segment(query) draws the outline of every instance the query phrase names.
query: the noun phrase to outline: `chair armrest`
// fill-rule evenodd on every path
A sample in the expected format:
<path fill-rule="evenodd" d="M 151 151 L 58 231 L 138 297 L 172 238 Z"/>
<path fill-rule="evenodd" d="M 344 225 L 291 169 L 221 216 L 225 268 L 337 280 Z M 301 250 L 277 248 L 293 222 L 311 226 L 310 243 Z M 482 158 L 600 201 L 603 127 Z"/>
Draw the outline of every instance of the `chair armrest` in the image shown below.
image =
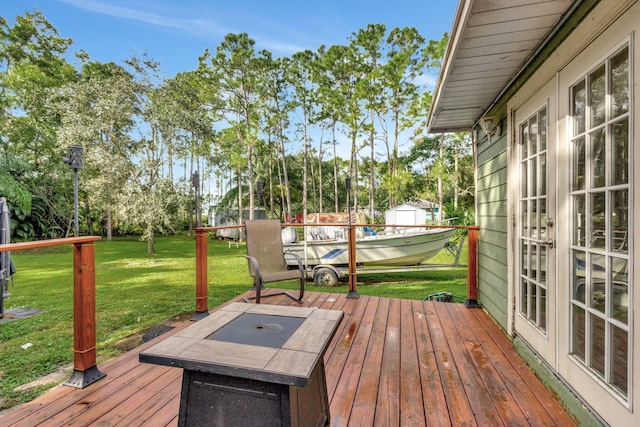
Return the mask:
<path fill-rule="evenodd" d="M 243 255 L 243 257 L 247 258 L 250 263 L 251 261 L 253 268 L 253 274 L 252 276 L 260 278 L 260 271 L 258 262 L 256 258 L 248 255 Z"/>
<path fill-rule="evenodd" d="M 286 259 L 287 256 L 292 257 L 297 261 L 299 270 L 302 271 L 303 271 L 303 267 L 301 258 L 299 255 L 292 253 L 288 253 L 287 252 L 283 253 L 283 254 Z"/>

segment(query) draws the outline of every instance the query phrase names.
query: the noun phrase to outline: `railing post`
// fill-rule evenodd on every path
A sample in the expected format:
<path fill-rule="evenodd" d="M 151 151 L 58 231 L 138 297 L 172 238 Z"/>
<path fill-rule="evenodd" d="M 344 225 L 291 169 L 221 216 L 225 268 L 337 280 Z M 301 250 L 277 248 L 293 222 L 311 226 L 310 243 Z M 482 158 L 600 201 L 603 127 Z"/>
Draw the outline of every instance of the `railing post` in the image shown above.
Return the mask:
<path fill-rule="evenodd" d="M 468 227 L 468 240 L 467 244 L 468 252 L 468 275 L 467 279 L 468 287 L 468 298 L 464 305 L 468 308 L 479 308 L 477 289 L 477 244 L 479 231 L 479 227 Z"/>
<path fill-rule="evenodd" d="M 348 255 L 349 287 L 349 291 L 346 298 L 360 298 L 356 288 L 357 277 L 356 274 L 356 237 L 355 228 L 353 224 L 349 224 L 348 231 Z"/>
<path fill-rule="evenodd" d="M 74 372 L 71 378 L 63 384 L 79 388 L 83 388 L 106 376 L 96 367 L 96 304 L 94 243 L 90 242 L 77 242 L 73 244 L 74 274 Z"/>
<path fill-rule="evenodd" d="M 209 315 L 208 308 L 208 277 L 207 273 L 208 265 L 208 230 L 200 228 L 196 228 L 196 312 L 192 318 L 192 320 L 199 320 Z"/>

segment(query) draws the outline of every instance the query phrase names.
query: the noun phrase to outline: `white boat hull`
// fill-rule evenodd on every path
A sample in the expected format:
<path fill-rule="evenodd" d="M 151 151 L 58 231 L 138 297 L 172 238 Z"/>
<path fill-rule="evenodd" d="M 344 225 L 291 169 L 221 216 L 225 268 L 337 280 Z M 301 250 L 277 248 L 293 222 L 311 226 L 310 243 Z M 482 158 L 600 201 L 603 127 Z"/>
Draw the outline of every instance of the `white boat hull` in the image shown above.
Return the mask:
<path fill-rule="evenodd" d="M 454 234 L 456 229 L 432 229 L 425 231 L 364 237 L 356 240 L 356 264 L 361 265 L 392 266 L 407 266 L 420 264 L 436 255 L 445 245 Z M 347 240 L 312 240 L 305 242 L 284 244 L 284 252 L 298 255 L 307 267 L 319 265 L 347 266 L 348 262 Z"/>

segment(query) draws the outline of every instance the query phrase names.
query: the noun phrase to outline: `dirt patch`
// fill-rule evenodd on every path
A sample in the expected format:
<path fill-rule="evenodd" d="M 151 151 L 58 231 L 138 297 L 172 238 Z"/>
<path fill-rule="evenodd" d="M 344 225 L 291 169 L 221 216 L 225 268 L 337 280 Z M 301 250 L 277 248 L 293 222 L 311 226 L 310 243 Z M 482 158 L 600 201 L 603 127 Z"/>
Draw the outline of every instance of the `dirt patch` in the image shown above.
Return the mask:
<path fill-rule="evenodd" d="M 171 330 L 176 326 L 185 322 L 192 318 L 193 313 L 189 312 L 185 312 L 153 326 L 137 332 L 115 342 L 112 346 L 112 348 L 125 352 L 130 351 L 146 342 Z"/>
<path fill-rule="evenodd" d="M 71 375 L 73 371 L 73 365 L 68 365 L 59 368 L 54 372 L 30 382 L 19 386 L 13 389 L 15 391 L 24 391 L 35 387 L 53 384 L 57 384 L 67 380 Z"/>

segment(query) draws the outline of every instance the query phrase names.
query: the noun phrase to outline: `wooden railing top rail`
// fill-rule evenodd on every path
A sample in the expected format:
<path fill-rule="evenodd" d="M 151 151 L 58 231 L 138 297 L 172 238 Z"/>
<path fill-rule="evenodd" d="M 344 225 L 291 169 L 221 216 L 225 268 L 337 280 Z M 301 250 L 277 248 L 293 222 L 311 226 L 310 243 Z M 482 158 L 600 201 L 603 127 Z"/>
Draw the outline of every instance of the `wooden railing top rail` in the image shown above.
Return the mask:
<path fill-rule="evenodd" d="M 72 244 L 83 243 L 101 240 L 101 237 L 97 236 L 84 236 L 80 237 L 61 238 L 55 239 L 24 242 L 19 242 L 0 245 L 0 252 L 9 251 L 14 251 L 30 249 L 42 247 L 53 246 L 67 244 Z"/>
<path fill-rule="evenodd" d="M 449 225 L 408 225 L 386 224 L 350 224 L 355 227 L 379 227 L 416 228 L 431 228 L 435 229 L 444 228 L 464 229 L 473 230 L 479 230 L 479 226 Z M 312 226 L 339 226 L 348 227 L 349 223 L 282 223 L 282 226 L 297 226 L 301 227 Z M 213 231 L 225 229 L 229 229 L 244 228 L 244 225 L 230 225 L 228 226 L 199 227 L 194 230 L 199 231 Z"/>

